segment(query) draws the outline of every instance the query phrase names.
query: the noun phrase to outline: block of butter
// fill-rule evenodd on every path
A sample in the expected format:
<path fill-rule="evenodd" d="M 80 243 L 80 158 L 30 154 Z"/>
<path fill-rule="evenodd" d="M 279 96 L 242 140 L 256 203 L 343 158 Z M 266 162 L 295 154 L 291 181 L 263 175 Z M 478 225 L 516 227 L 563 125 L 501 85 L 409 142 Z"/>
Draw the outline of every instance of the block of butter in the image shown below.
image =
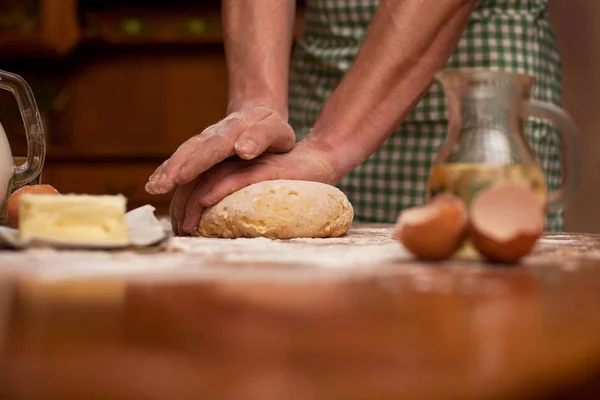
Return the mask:
<path fill-rule="evenodd" d="M 126 205 L 127 199 L 121 195 L 100 195 L 102 196 L 70 194 L 56 196 L 56 195 L 25 194 L 20 198 L 19 211 L 19 237 L 22 241 L 37 240 L 56 243 L 97 246 L 124 246 L 130 243 L 129 231 L 125 221 Z"/>

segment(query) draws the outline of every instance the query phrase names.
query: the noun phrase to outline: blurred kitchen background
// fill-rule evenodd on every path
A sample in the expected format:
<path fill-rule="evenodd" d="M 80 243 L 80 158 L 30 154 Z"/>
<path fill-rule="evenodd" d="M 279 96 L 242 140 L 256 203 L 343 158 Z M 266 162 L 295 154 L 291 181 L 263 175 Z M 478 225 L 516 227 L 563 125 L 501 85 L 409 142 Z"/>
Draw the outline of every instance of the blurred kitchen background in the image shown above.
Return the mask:
<path fill-rule="evenodd" d="M 123 193 L 128 197 L 131 207 L 151 203 L 163 214 L 167 213 L 171 195 L 155 197 L 145 193 L 144 184 L 153 170 L 190 136 L 222 118 L 225 114 L 227 81 L 220 18 L 220 0 L 0 0 L 0 68 L 23 75 L 32 87 L 44 120 L 47 143 L 47 159 L 42 181 L 54 185 L 60 192 Z M 551 0 L 550 7 L 563 60 L 564 76 L 564 107 L 573 116 L 581 131 L 581 180 L 577 195 L 567 210 L 567 231 L 600 232 L 600 158 L 600 135 L 595 133 L 600 124 L 600 39 L 600 0 Z M 0 120 L 8 134 L 14 156 L 26 155 L 26 143 L 18 109 L 12 94 L 0 90 Z M 298 1 L 296 35 L 302 31 L 304 1 Z"/>

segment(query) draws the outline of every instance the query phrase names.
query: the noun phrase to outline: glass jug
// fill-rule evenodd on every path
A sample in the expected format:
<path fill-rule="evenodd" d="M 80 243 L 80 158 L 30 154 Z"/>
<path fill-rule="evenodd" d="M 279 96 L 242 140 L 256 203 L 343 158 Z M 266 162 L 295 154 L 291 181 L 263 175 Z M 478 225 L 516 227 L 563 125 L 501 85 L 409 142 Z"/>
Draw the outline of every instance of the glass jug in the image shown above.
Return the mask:
<path fill-rule="evenodd" d="M 578 171 L 578 137 L 574 123 L 562 109 L 552 104 L 530 100 L 530 94 L 535 81 L 533 77 L 520 74 L 482 69 L 442 69 L 435 78 L 443 87 L 447 102 L 447 110 L 449 123 L 447 137 L 432 166 L 427 189 L 428 199 L 442 192 L 450 192 L 463 199 L 468 206 L 475 194 L 487 186 L 507 181 L 531 187 L 545 203 L 549 212 L 561 210 L 573 193 L 577 183 Z M 549 120 L 560 132 L 562 143 L 566 146 L 567 164 L 563 170 L 563 183 L 561 189 L 548 194 L 544 173 L 525 135 L 524 123 L 529 116 Z"/>
<path fill-rule="evenodd" d="M 45 144 L 42 121 L 31 89 L 24 79 L 15 74 L 0 70 L 0 88 L 9 91 L 15 96 L 24 125 L 28 145 L 26 161 L 22 164 L 15 167 L 12 155 L 11 148 L 4 130 L 0 124 L 0 224 L 6 224 L 5 208 L 7 200 L 13 189 L 27 184 L 40 175 L 45 159 Z"/>

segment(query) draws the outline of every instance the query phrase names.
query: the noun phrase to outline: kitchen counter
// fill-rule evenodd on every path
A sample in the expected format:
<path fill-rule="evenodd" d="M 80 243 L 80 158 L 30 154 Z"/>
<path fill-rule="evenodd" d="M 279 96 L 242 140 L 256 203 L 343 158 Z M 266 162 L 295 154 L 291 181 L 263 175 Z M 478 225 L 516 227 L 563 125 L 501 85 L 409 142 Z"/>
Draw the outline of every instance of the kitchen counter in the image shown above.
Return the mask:
<path fill-rule="evenodd" d="M 600 388 L 600 236 L 559 234 L 542 237 L 535 252 L 518 266 L 495 266 L 467 260 L 453 260 L 433 265 L 415 261 L 391 238 L 391 225 L 357 225 L 346 238 L 276 242 L 263 239 L 224 240 L 176 238 L 163 248 L 137 252 L 62 252 L 47 250 L 0 252 L 0 398 L 15 399 L 313 399 L 406 399 L 593 398 Z"/>

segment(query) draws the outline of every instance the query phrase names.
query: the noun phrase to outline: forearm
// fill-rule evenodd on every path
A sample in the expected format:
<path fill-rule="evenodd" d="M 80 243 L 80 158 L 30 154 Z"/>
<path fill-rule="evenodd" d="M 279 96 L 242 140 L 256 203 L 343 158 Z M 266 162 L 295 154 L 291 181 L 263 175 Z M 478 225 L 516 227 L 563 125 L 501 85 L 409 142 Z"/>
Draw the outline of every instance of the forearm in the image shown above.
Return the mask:
<path fill-rule="evenodd" d="M 228 113 L 255 106 L 263 105 L 275 108 L 283 115 L 287 117 L 288 72 L 294 21 L 295 0 L 223 0 L 222 5 L 222 14 L 226 57 L 228 69 L 229 93 Z"/>
<path fill-rule="evenodd" d="M 331 160 L 342 177 L 376 151 L 406 117 L 429 87 L 436 71 L 443 67 L 461 36 L 476 0 L 382 0 L 376 12 L 367 35 L 353 65 L 337 88 L 329 98 L 307 139 L 331 155 Z"/>

